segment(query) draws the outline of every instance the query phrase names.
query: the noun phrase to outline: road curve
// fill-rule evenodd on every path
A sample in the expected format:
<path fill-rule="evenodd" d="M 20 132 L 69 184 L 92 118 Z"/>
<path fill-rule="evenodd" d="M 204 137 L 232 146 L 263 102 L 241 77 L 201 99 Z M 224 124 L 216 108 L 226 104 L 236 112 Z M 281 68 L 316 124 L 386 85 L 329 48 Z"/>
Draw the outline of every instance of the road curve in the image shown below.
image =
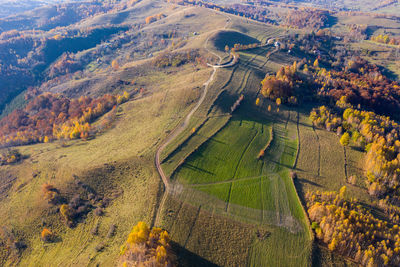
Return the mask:
<path fill-rule="evenodd" d="M 235 64 L 235 59 L 229 63 L 221 65 L 207 65 L 213 68 L 213 71 L 210 77 L 204 84 L 204 90 L 199 100 L 196 105 L 186 116 L 183 122 L 178 125 L 167 137 L 165 140 L 158 148 L 155 155 L 155 164 L 158 172 L 163 182 L 165 189 L 165 191 L 160 203 L 154 222 L 156 226 L 158 223 L 160 212 L 163 206 L 166 199 L 166 194 L 170 189 L 170 183 L 169 179 L 164 172 L 161 166 L 160 156 L 167 145 L 171 143 L 172 140 L 185 130 L 189 123 L 192 116 L 198 109 L 203 102 L 207 94 L 210 83 L 214 80 L 215 74 L 218 68 L 224 67 L 228 67 L 232 66 L 231 63 Z M 219 64 L 222 60 L 221 56 L 208 49 L 207 46 L 209 40 L 213 32 L 220 31 L 218 30 L 211 31 L 204 44 L 205 50 L 219 58 Z M 226 15 L 223 15 L 228 18 L 226 23 L 223 29 L 226 29 L 231 21 L 230 17 Z"/>
<path fill-rule="evenodd" d="M 229 67 L 236 63 L 236 56 L 234 60 L 229 63 L 222 65 L 212 65 L 206 64 L 214 69 L 210 77 L 204 84 L 204 90 L 199 100 L 196 105 L 185 118 L 184 122 L 177 126 L 168 136 L 162 145 L 160 145 L 156 152 L 155 159 L 155 164 L 164 184 L 167 191 L 169 190 L 169 179 L 165 174 L 161 166 L 160 156 L 162 152 L 169 143 L 185 129 L 188 125 L 192 116 L 198 109 L 203 102 L 207 94 L 209 85 L 213 80 L 217 69 L 223 67 Z M 209 52 L 219 58 L 219 63 L 223 59 L 217 54 L 207 48 L 208 41 L 211 36 L 211 32 L 204 43 L 204 48 Z M 224 29 L 229 25 L 231 19 L 228 16 L 228 19 Z M 214 30 L 217 31 L 219 30 Z"/>

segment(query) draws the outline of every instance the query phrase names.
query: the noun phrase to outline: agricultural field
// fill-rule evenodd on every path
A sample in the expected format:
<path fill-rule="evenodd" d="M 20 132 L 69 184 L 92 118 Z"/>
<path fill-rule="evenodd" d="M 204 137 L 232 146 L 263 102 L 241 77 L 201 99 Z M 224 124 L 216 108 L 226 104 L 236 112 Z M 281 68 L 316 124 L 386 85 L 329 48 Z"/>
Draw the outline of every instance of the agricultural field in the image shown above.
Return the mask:
<path fill-rule="evenodd" d="M 259 108 L 254 105 L 264 73 L 276 71 L 275 62 L 271 62 L 269 57 L 276 54 L 272 46 L 241 51 L 239 65 L 221 71 L 227 73 L 224 80 L 216 79 L 210 90 L 220 90 L 213 103 L 208 109 L 199 109 L 205 119 L 193 133 L 186 133 L 187 139 L 182 143 L 171 144 L 164 157 L 163 167 L 171 177 L 173 188 L 167 198 L 163 212 L 162 223 L 170 232 L 181 248 L 188 248 L 197 255 L 204 255 L 205 260 L 227 265 L 216 253 L 209 254 L 203 245 L 194 241 L 202 224 L 203 216 L 222 219 L 228 223 L 249 225 L 242 242 L 232 244 L 230 249 L 241 252 L 232 258 L 238 262 L 245 262 L 250 266 L 284 266 L 294 261 L 300 266 L 307 266 L 311 259 L 311 246 L 312 240 L 305 215 L 289 173 L 296 161 L 298 144 L 297 129 L 298 111 L 284 108 L 276 112 L 277 106 L 273 104 L 275 110 L 267 114 L 265 111 L 270 102 L 265 100 Z M 230 107 L 242 93 L 245 97 L 237 111 L 230 115 Z M 221 247 L 217 232 L 210 232 L 209 245 Z M 275 240 L 287 239 L 291 249 L 284 249 L 276 246 Z M 230 236 L 244 235 L 233 227 L 228 230 Z M 265 156 L 257 160 L 258 155 L 265 148 Z M 276 55 L 275 59 L 284 58 L 283 55 Z"/>
<path fill-rule="evenodd" d="M 206 142 L 188 158 L 172 177 L 174 185 L 173 196 L 183 202 L 215 214 L 220 214 L 236 220 L 255 225 L 259 225 L 270 234 L 269 238 L 254 241 L 249 254 L 251 266 L 260 266 L 262 261 L 266 266 L 275 265 L 283 266 L 288 263 L 286 256 L 291 255 L 300 266 L 307 266 L 310 257 L 311 241 L 305 216 L 292 181 L 289 177 L 289 171 L 295 163 L 297 151 L 297 133 L 296 129 L 297 112 L 288 110 L 279 112 L 283 114 L 274 114 L 266 119 L 255 120 L 246 119 L 247 111 L 242 114 L 239 110 L 224 128 Z M 275 245 L 273 241 L 281 239 L 291 240 L 289 252 Z M 264 158 L 257 160 L 258 153 L 267 146 Z M 262 258 L 262 251 L 267 251 L 269 256 Z M 175 224 L 181 221 L 177 218 Z"/>

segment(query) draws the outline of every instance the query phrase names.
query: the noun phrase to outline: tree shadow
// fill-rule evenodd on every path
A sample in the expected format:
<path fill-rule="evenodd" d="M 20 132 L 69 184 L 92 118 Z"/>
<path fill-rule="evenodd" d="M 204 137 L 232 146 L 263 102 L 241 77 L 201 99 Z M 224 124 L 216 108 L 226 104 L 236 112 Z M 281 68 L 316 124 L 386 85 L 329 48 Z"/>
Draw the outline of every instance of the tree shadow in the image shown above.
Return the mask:
<path fill-rule="evenodd" d="M 188 250 L 177 243 L 173 242 L 172 243 L 172 247 L 175 252 L 177 256 L 177 257 L 178 266 L 185 267 L 195 267 L 199 266 L 204 267 L 217 267 L 219 266 L 215 264 L 200 256 L 195 253 Z"/>
<path fill-rule="evenodd" d="M 319 184 L 304 178 L 298 178 L 298 182 L 302 183 L 306 183 L 317 187 L 321 187 L 321 185 Z"/>
<path fill-rule="evenodd" d="M 206 174 L 214 175 L 214 173 L 206 170 L 202 168 L 200 168 L 189 163 L 186 163 L 185 166 L 186 168 L 194 170 L 201 172 L 208 173 Z"/>

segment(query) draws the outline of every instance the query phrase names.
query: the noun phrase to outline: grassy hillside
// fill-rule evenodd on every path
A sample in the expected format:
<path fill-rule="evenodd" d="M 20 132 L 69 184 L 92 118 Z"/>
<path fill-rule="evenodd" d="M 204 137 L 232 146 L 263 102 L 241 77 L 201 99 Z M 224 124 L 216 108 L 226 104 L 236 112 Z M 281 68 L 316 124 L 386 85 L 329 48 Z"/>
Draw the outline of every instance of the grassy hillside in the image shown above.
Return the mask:
<path fill-rule="evenodd" d="M 191 68 L 180 69 L 179 79 L 183 84 L 174 90 L 168 90 L 177 80 L 172 77 L 159 82 L 158 87 L 150 96 L 128 102 L 119 108 L 118 119 L 113 128 L 89 141 L 71 141 L 64 145 L 60 143 L 41 144 L 19 148 L 21 153 L 30 157 L 19 165 L 1 167 L 16 178 L 5 200 L 0 203 L 1 208 L 2 224 L 13 229 L 26 244 L 27 248 L 22 255 L 21 264 L 27 266 L 43 266 L 94 265 L 112 266 L 119 252 L 119 246 L 123 243 L 133 224 L 140 220 L 152 222 L 157 200 L 160 182 L 153 166 L 153 156 L 157 144 L 176 123 L 176 118 L 192 105 L 190 98 L 198 96 L 191 86 L 200 86 L 208 77 L 208 70 L 199 71 L 193 80 Z M 44 200 L 41 188 L 44 183 L 52 183 L 66 199 L 73 198 L 77 193 L 74 188 L 77 179 L 94 189 L 103 199 L 108 198 L 111 204 L 105 209 L 105 215 L 98 217 L 92 212 L 88 213 L 85 219 L 74 228 L 70 229 L 64 225 L 57 209 Z M 45 244 L 40 240 L 40 233 L 43 227 L 47 227 L 53 231 L 57 237 L 56 242 Z M 114 224 L 116 229 L 114 235 L 109 236 L 108 231 Z M 98 234 L 93 234 L 92 230 L 98 226 Z"/>

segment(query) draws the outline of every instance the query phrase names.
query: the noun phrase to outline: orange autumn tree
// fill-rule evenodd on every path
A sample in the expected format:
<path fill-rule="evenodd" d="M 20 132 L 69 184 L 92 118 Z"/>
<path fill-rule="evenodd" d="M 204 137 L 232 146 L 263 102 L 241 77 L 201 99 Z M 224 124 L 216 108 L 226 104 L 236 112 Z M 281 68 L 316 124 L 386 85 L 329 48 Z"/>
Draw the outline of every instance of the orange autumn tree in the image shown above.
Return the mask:
<path fill-rule="evenodd" d="M 271 75 L 267 74 L 261 83 L 262 87 L 261 88 L 261 94 L 265 97 L 274 100 L 280 98 L 283 102 L 287 102 L 289 98 L 293 96 L 295 84 L 299 82 L 296 74 L 297 68 L 297 64 L 295 61 L 294 64 L 291 66 L 282 67 L 277 73 L 276 75 Z"/>
<path fill-rule="evenodd" d="M 175 266 L 175 257 L 172 252 L 170 244 L 169 245 L 170 240 L 168 232 L 157 227 L 153 227 L 151 230 L 144 222 L 138 222 L 137 226 L 134 226 L 125 243 L 121 248 L 120 266 L 127 267 L 139 266 L 148 267 L 154 267 Z"/>
<path fill-rule="evenodd" d="M 111 64 L 111 65 L 114 70 L 118 70 L 120 66 L 119 65 L 118 61 L 117 60 L 113 60 Z"/>

